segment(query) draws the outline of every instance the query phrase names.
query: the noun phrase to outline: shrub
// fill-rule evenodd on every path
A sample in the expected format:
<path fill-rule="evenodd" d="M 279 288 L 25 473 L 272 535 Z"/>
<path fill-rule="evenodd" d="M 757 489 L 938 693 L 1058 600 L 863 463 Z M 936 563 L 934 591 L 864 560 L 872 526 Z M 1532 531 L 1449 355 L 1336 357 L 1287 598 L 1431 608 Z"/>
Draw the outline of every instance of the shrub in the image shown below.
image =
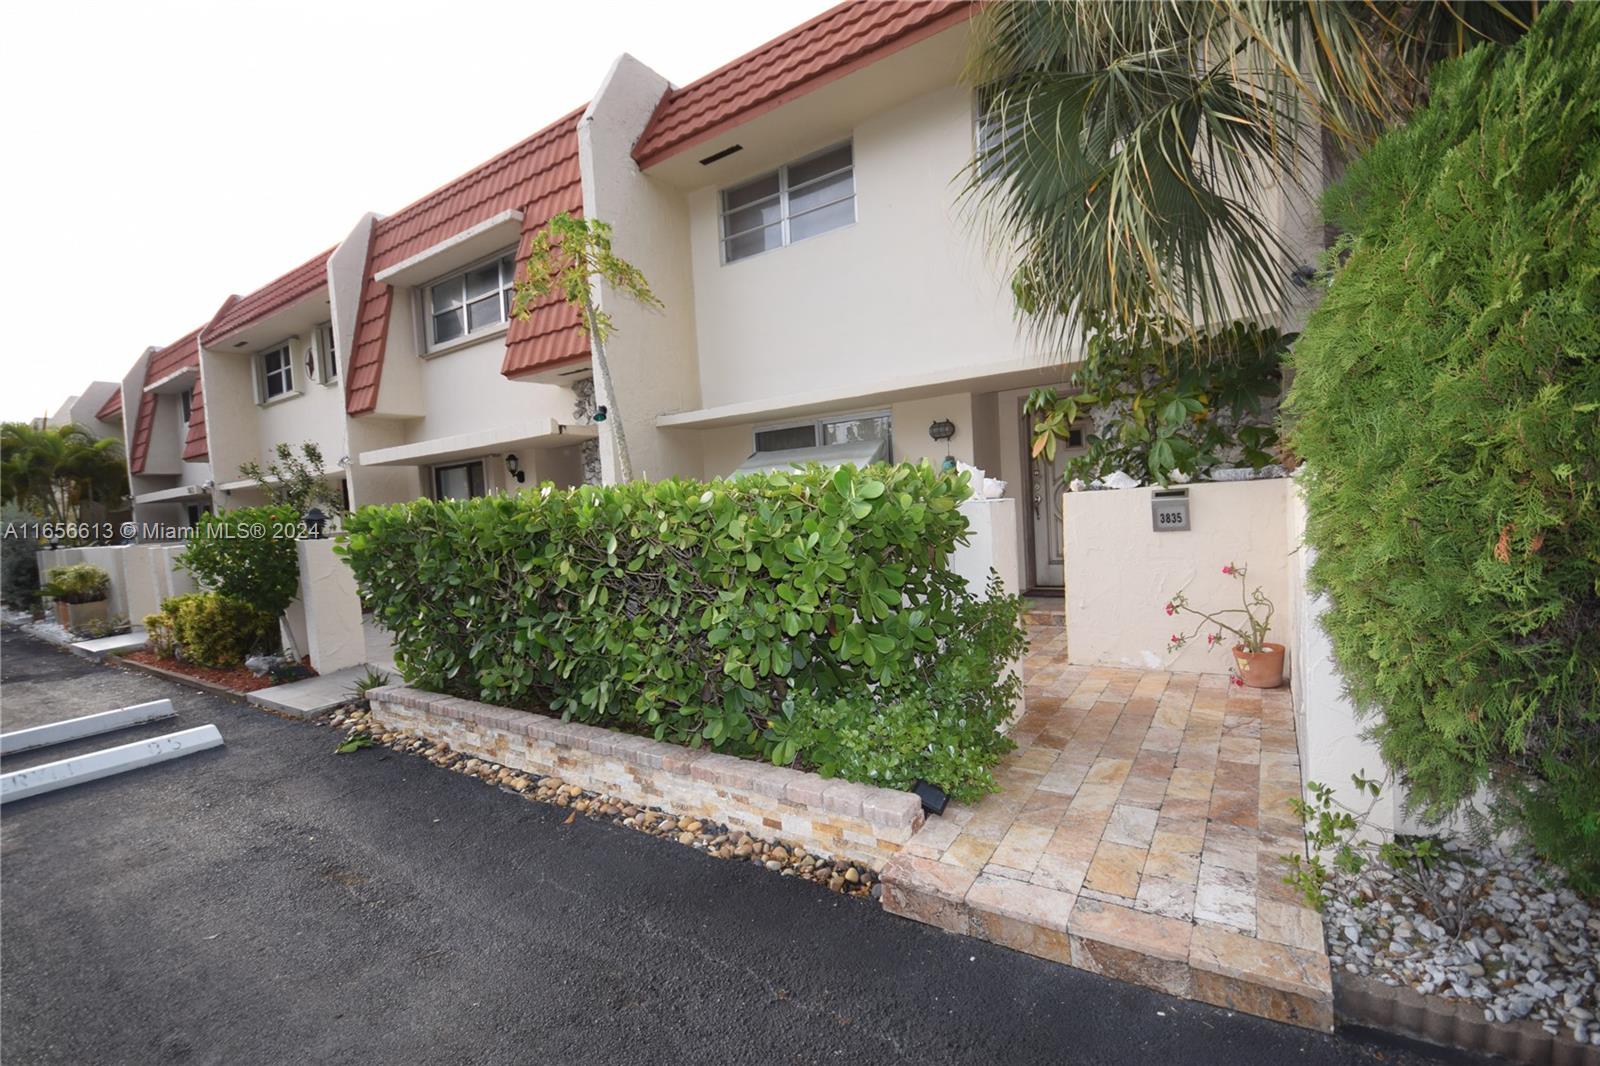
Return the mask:
<path fill-rule="evenodd" d="M 785 703 L 793 697 L 871 707 L 870 694 L 902 700 L 927 693 L 926 707 L 967 707 L 992 722 L 999 712 L 979 699 L 999 700 L 1011 648 L 996 638 L 977 639 L 988 619 L 974 609 L 948 558 L 967 530 L 957 505 L 971 493 L 964 476 L 942 475 L 925 464 L 767 474 L 709 483 L 676 480 L 479 498 L 363 508 L 348 518 L 341 551 L 350 560 L 364 599 L 395 638 L 398 665 L 409 683 L 516 708 L 547 707 L 560 715 L 785 763 L 808 756 L 788 733 Z M 977 764 L 991 765 L 1000 749 L 987 739 L 966 754 Z M 861 761 L 840 756 L 837 772 L 855 777 Z M 1010 610 L 1014 629 L 1019 603 L 1002 597 L 992 612 Z M 942 725 L 935 735 L 948 746 L 961 738 Z M 803 701 L 787 709 L 811 717 L 817 706 Z M 948 695 L 934 692 L 942 678 L 954 686 Z"/>
<path fill-rule="evenodd" d="M 1292 445 L 1307 464 L 1308 540 L 1319 552 L 1312 579 L 1332 596 L 1327 626 L 1353 695 L 1371 711 L 1384 755 L 1427 815 L 1443 815 L 1486 784 L 1493 785 L 1542 855 L 1562 863 L 1589 889 L 1600 887 L 1600 447 L 1600 105 L 1600 6 L 1552 4 L 1513 50 L 1481 48 L 1437 70 L 1431 104 L 1357 163 L 1328 200 L 1349 255 L 1293 352 Z"/>
<path fill-rule="evenodd" d="M 250 653 L 275 647 L 277 627 L 276 615 L 262 611 L 243 601 L 214 592 L 199 592 L 169 598 L 163 601 L 161 613 L 146 616 L 147 645 L 156 654 L 215 668 L 231 668 L 240 665 Z"/>
<path fill-rule="evenodd" d="M 110 576 L 105 570 L 92 564 L 80 563 L 50 569 L 47 573 L 43 592 L 53 599 L 70 604 L 90 603 L 104 600 L 109 596 Z"/>
<path fill-rule="evenodd" d="M 31 540 L 7 537 L 0 551 L 0 600 L 7 606 L 17 610 L 31 610 L 37 606 L 41 597 L 40 578 L 35 552 L 36 544 Z"/>
<path fill-rule="evenodd" d="M 905 790 L 920 778 L 938 784 L 957 802 L 973 802 L 996 789 L 991 767 L 1016 744 L 999 731 L 1012 714 L 1022 684 L 1015 672 L 998 677 L 996 668 L 1019 658 L 1027 644 L 1019 623 L 1021 600 L 1003 595 L 997 577 L 991 577 L 987 601 L 965 600 L 956 607 L 956 626 L 962 638 L 925 663 L 923 671 L 903 682 L 884 686 L 857 686 L 830 698 L 803 691 L 789 697 L 767 734 L 781 743 L 776 757 L 781 761 L 792 751 L 823 774 Z"/>
<path fill-rule="evenodd" d="M 292 506 L 270 505 L 203 516 L 185 552 L 179 557 L 178 564 L 193 575 L 204 588 L 244 602 L 274 615 L 284 612 L 298 595 L 298 561 L 295 537 L 301 515 Z"/>

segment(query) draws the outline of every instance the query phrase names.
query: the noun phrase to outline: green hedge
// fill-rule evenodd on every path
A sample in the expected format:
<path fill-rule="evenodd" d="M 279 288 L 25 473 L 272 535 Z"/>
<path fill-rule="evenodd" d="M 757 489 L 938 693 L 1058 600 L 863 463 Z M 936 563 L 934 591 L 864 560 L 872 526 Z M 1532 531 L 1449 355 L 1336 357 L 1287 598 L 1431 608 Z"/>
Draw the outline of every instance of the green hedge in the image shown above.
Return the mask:
<path fill-rule="evenodd" d="M 1515 49 L 1481 48 L 1437 70 L 1430 105 L 1359 161 L 1329 198 L 1330 215 L 1346 230 L 1347 259 L 1293 351 L 1292 446 L 1308 465 L 1308 541 L 1320 551 L 1312 577 L 1332 598 L 1327 628 L 1355 698 L 1371 710 L 1385 758 L 1433 816 L 1450 811 L 1484 785 L 1493 785 L 1539 849 L 1593 889 L 1600 883 L 1600 200 L 1600 5 L 1552 5 Z"/>
<path fill-rule="evenodd" d="M 547 486 L 518 495 L 364 508 L 347 518 L 341 551 L 350 561 L 365 601 L 396 640 L 397 661 L 406 680 L 424 688 L 651 734 L 660 739 L 823 768 L 847 777 L 902 785 L 939 765 L 929 745 L 960 749 L 960 770 L 945 768 L 938 783 L 969 797 L 993 787 L 988 770 L 1008 746 L 993 730 L 1009 713 L 1015 682 L 1006 682 L 1005 667 L 1021 650 L 1018 600 L 1001 596 L 990 608 L 972 601 L 948 560 L 968 528 L 957 507 L 970 493 L 965 477 L 938 473 L 926 464 L 779 473 L 709 483 L 682 480 L 562 490 Z M 823 752 L 812 723 L 819 708 L 843 701 L 855 719 L 919 698 L 936 700 L 944 718 L 924 745 L 889 768 Z"/>

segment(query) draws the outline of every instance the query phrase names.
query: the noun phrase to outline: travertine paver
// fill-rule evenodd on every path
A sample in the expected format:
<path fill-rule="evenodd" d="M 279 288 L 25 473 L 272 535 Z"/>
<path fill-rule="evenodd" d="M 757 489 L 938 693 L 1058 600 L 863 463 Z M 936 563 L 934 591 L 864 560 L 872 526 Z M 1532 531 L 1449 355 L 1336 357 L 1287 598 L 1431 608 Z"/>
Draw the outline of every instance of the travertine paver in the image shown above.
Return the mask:
<path fill-rule="evenodd" d="M 1331 987 L 1319 918 L 1283 880 L 1285 855 L 1304 852 L 1303 834 L 1289 807 L 1301 785 L 1290 691 L 1231 687 L 1227 677 L 1066 665 L 1064 629 L 1035 624 L 1024 669 L 1027 711 L 1011 732 L 1019 747 L 997 769 L 999 792 L 970 807 L 950 806 L 943 817 L 931 817 L 884 874 L 885 904 L 893 911 L 1121 979 L 1319 1029 L 1331 1026 Z"/>

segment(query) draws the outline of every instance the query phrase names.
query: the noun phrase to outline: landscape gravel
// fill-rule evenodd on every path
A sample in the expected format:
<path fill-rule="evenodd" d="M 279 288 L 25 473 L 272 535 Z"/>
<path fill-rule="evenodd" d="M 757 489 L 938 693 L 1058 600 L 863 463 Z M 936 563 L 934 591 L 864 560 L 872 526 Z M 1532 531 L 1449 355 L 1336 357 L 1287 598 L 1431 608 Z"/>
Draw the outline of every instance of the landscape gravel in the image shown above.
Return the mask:
<path fill-rule="evenodd" d="M 1525 1018 L 1540 1021 L 1548 1032 L 1600 1047 L 1600 988 L 1600 906 L 1561 883 L 1545 864 L 1523 849 L 1457 844 L 1422 878 L 1402 877 L 1374 862 L 1357 874 L 1333 873 L 1326 886 L 1329 900 L 1323 911 L 1330 961 L 1337 968 L 1431 995 L 1470 1000 L 1481 1007 L 1485 1020 L 1502 1023 Z"/>
<path fill-rule="evenodd" d="M 802 845 L 761 838 L 705 820 L 633 803 L 618 797 L 589 791 L 555 777 L 524 772 L 451 750 L 449 746 L 402 732 L 386 730 L 371 720 L 367 710 L 352 703 L 331 713 L 329 724 L 345 731 L 347 741 L 361 736 L 398 752 L 421 756 L 439 767 L 472 776 L 535 801 L 571 808 L 574 816 L 609 820 L 622 826 L 695 848 L 716 859 L 751 862 L 781 876 L 799 877 L 845 895 L 877 899 L 881 891 L 875 871 L 863 864 L 808 852 Z"/>

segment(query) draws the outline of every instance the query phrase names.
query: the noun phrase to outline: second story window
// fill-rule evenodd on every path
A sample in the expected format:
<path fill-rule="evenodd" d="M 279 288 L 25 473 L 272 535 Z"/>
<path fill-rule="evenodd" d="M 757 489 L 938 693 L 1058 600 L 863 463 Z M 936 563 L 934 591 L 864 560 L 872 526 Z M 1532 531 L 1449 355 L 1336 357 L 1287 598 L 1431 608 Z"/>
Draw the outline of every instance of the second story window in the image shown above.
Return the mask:
<path fill-rule="evenodd" d="M 194 390 L 191 388 L 179 394 L 179 398 L 181 418 L 181 425 L 187 427 L 190 423 L 193 407 Z"/>
<path fill-rule="evenodd" d="M 320 361 L 320 380 L 325 384 L 329 384 L 337 380 L 339 371 L 338 358 L 333 327 L 330 321 L 318 327 L 316 338 L 316 347 Z"/>
<path fill-rule="evenodd" d="M 489 330 L 509 320 L 513 300 L 515 257 L 507 255 L 476 266 L 435 283 L 428 287 L 428 347 L 433 348 L 476 333 Z"/>
<path fill-rule="evenodd" d="M 853 146 L 848 141 L 721 192 L 721 232 L 724 262 L 731 262 L 854 223 Z"/>
<path fill-rule="evenodd" d="M 262 396 L 264 400 L 270 400 L 293 392 L 293 373 L 289 346 L 285 344 L 261 354 L 262 388 Z"/>

